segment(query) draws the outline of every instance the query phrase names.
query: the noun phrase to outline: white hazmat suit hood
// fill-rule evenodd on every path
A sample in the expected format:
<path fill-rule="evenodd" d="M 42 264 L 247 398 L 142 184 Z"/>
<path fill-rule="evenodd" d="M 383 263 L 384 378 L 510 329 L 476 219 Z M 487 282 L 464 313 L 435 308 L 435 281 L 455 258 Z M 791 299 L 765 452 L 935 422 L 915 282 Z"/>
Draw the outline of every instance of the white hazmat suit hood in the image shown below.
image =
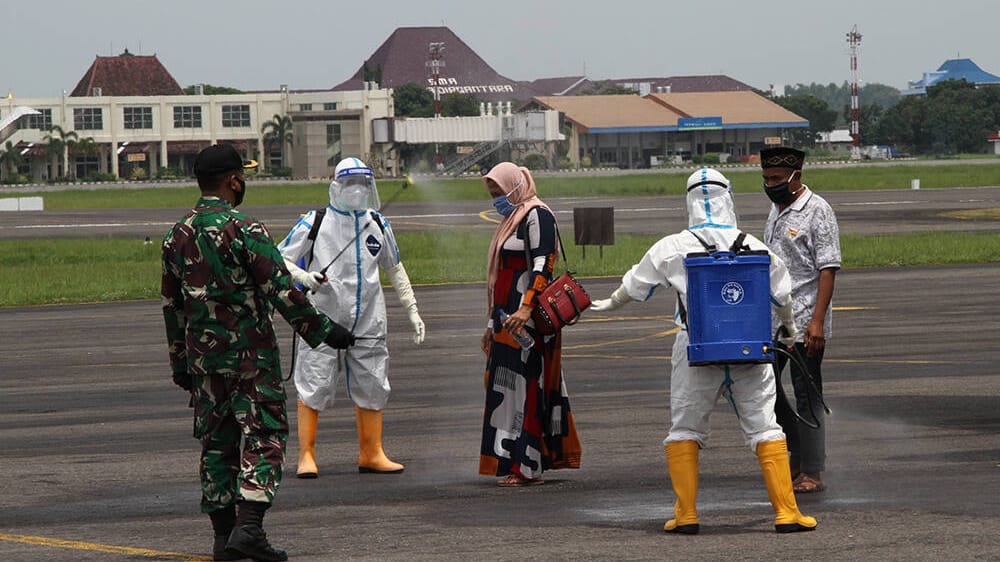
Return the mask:
<path fill-rule="evenodd" d="M 730 182 L 721 172 L 710 168 L 701 168 L 690 175 L 687 181 L 687 207 L 690 230 L 705 228 L 721 228 L 725 229 L 736 228 L 737 220 Z"/>
<path fill-rule="evenodd" d="M 381 207 L 373 170 L 358 158 L 351 157 L 342 160 L 336 167 L 334 177 L 329 189 L 331 206 L 342 211 L 361 211 L 370 209 L 377 210 Z"/>

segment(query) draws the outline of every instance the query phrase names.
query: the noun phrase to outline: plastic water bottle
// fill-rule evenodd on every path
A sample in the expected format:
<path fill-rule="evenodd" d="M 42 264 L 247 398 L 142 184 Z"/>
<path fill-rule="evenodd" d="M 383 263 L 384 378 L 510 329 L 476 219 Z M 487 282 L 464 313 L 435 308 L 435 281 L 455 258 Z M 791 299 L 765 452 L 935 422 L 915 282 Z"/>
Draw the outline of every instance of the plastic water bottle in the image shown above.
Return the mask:
<path fill-rule="evenodd" d="M 534 346 L 534 338 L 529 334 L 525 328 L 522 328 L 520 334 L 512 334 L 515 339 L 523 349 L 528 350 Z M 502 308 L 498 310 L 501 324 L 505 324 L 509 316 Z"/>

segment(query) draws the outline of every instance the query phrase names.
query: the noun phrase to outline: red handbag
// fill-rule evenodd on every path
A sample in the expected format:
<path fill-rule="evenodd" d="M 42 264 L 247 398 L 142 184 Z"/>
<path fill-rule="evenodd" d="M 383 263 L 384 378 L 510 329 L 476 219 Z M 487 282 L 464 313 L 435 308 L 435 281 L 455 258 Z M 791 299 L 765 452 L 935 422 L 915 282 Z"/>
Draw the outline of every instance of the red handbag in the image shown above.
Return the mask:
<path fill-rule="evenodd" d="M 550 335 L 559 331 L 565 326 L 575 324 L 584 310 L 589 307 L 592 301 L 588 294 L 574 277 L 572 272 L 568 271 L 550 282 L 547 287 L 536 296 L 536 302 L 532 314 L 536 330 L 543 335 Z M 565 251 L 557 228 L 557 235 L 564 262 L 566 261 Z"/>
<path fill-rule="evenodd" d="M 541 292 L 537 296 L 536 304 L 532 314 L 536 330 L 545 336 L 559 332 L 564 326 L 576 324 L 582 312 L 591 305 L 591 298 L 569 271 L 555 279 Z"/>

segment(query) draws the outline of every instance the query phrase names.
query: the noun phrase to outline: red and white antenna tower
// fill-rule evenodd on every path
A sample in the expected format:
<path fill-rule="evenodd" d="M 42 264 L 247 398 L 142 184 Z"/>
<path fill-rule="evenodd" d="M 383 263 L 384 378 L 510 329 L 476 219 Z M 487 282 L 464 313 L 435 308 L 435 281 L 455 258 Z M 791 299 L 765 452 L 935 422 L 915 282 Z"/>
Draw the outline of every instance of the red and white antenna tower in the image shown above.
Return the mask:
<path fill-rule="evenodd" d="M 434 118 L 441 118 L 440 74 L 440 68 L 446 65 L 442 58 L 442 54 L 445 47 L 444 42 L 429 42 L 429 52 L 430 60 L 427 61 L 426 66 L 430 67 L 432 71 L 433 82 Z M 435 142 L 436 165 L 440 171 L 443 166 L 443 157 L 439 149 L 439 145 Z"/>
<path fill-rule="evenodd" d="M 847 39 L 850 47 L 851 73 L 851 103 L 850 107 L 851 119 L 850 129 L 853 142 L 852 143 L 851 156 L 852 160 L 860 160 L 861 156 L 860 146 L 859 117 L 860 110 L 858 94 L 859 86 L 858 59 L 858 53 L 862 37 L 855 24 L 847 35 Z"/>

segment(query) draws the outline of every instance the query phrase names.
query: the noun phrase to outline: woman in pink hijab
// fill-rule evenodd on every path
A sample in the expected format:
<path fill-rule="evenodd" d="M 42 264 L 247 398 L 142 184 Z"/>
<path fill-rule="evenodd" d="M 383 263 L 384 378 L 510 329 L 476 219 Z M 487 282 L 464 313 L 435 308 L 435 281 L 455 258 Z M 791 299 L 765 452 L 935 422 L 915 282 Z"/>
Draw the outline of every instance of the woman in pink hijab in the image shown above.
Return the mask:
<path fill-rule="evenodd" d="M 559 248 L 556 221 L 552 212 L 538 197 L 529 169 L 504 161 L 494 167 L 483 179 L 501 219 L 490 245 L 488 260 L 487 298 L 489 320 L 481 345 L 488 359 L 485 373 L 486 401 L 479 474 L 501 477 L 499 486 L 523 486 L 541 484 L 541 473 L 546 469 L 579 468 L 581 448 L 561 371 L 561 333 L 545 336 L 538 334 L 531 317 L 536 295 L 550 283 Z M 532 339 L 527 350 L 515 337 L 524 334 Z M 501 310 L 510 316 L 501 323 Z"/>

